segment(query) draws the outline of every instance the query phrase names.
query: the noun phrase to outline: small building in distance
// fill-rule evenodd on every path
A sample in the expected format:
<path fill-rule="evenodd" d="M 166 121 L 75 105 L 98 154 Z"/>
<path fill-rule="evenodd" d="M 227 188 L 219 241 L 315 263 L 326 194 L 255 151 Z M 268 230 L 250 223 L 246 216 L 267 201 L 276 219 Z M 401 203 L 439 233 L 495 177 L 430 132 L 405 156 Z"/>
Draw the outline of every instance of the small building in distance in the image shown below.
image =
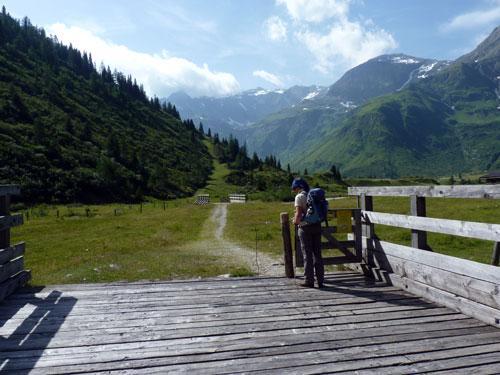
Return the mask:
<path fill-rule="evenodd" d="M 500 183 L 500 170 L 496 170 L 498 171 L 492 171 L 490 172 L 486 175 L 480 177 L 480 180 L 483 182 L 487 183 L 491 183 L 495 184 Z"/>

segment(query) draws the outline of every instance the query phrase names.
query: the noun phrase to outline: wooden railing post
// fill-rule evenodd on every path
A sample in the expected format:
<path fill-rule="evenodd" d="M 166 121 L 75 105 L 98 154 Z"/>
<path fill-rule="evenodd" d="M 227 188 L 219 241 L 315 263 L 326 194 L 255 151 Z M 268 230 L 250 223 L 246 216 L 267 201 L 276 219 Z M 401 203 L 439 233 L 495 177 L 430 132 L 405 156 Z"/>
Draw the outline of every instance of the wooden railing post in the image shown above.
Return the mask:
<path fill-rule="evenodd" d="M 290 231 L 289 214 L 285 212 L 280 214 L 280 219 L 282 230 L 283 243 L 284 257 L 285 271 L 286 277 L 291 278 L 295 278 L 294 272 L 292 250 L 291 238 Z"/>
<path fill-rule="evenodd" d="M 10 195 L 3 195 L 5 196 L 0 196 L 0 216 L 8 216 L 10 213 Z M 10 245 L 10 226 L 6 226 L 5 230 L 0 230 L 0 249 L 5 249 L 9 247 Z"/>
<path fill-rule="evenodd" d="M 426 217 L 426 201 L 425 197 L 415 195 L 411 195 L 411 215 L 414 216 Z M 427 250 L 431 250 L 427 243 L 427 232 L 420 230 L 411 230 L 411 246 L 420 249 Z"/>
<path fill-rule="evenodd" d="M 373 211 L 373 197 L 371 196 L 366 196 L 365 194 L 361 194 L 360 198 L 360 202 L 361 210 L 364 211 Z M 374 234 L 374 225 L 370 223 L 367 223 L 363 225 L 362 231 L 362 235 L 368 238 L 373 238 Z"/>
<path fill-rule="evenodd" d="M 497 266 L 499 266 L 500 264 L 500 242 L 495 242 L 493 247 L 493 251 L 491 264 Z"/>

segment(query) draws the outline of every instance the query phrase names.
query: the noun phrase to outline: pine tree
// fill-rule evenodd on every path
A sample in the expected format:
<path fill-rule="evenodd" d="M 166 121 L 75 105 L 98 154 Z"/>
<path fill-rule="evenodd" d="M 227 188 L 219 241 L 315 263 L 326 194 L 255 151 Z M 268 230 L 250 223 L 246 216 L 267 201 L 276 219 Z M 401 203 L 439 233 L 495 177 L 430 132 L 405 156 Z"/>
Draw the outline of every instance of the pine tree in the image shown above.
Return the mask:
<path fill-rule="evenodd" d="M 308 171 L 306 167 L 304 170 L 304 176 L 308 176 Z"/>
<path fill-rule="evenodd" d="M 204 135 L 205 134 L 204 131 L 203 125 L 201 121 L 199 124 L 198 132 L 199 131 L 201 135 Z"/>
<path fill-rule="evenodd" d="M 208 128 L 207 136 L 210 138 L 212 137 L 211 128 Z"/>
<path fill-rule="evenodd" d="M 291 171 L 290 164 L 287 164 L 287 173 L 290 174 L 291 174 Z"/>

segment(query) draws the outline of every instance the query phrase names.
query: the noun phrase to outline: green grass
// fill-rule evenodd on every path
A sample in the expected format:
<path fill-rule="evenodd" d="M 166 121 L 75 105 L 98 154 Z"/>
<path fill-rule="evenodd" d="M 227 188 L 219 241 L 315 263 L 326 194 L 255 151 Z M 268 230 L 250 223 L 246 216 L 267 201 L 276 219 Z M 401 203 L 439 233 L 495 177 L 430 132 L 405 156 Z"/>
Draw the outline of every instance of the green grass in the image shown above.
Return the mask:
<path fill-rule="evenodd" d="M 211 206 L 193 206 L 185 200 L 168 203 L 165 211 L 161 202 L 144 205 L 141 214 L 139 205 L 108 205 L 75 207 L 59 206 L 51 208 L 43 207 L 32 210 L 29 220 L 25 220 L 25 224 L 13 229 L 11 242 L 26 241 L 26 268 L 32 270 L 32 285 L 92 282 L 104 282 L 121 280 L 164 279 L 213 276 L 228 273 L 217 257 L 207 254 L 202 247 L 196 245 L 196 241 L 200 239 L 204 222 L 208 218 Z M 90 217 L 86 216 L 86 208 L 90 208 Z M 58 209 L 60 218 L 56 217 Z"/>
<path fill-rule="evenodd" d="M 226 234 L 230 240 L 251 248 L 255 248 L 257 230 L 257 245 L 258 249 L 272 254 L 281 256 L 282 250 L 281 228 L 279 222 L 280 212 L 289 212 L 291 219 L 293 212 L 293 203 L 286 204 L 274 202 L 269 203 L 251 202 L 243 205 L 229 205 L 228 225 Z M 430 217 L 479 222 L 500 223 L 500 204 L 499 200 L 473 199 L 452 199 L 432 198 L 427 200 L 427 215 Z M 428 233 L 428 242 L 434 251 L 440 253 L 484 263 L 490 263 L 493 245 L 491 241 L 486 241 L 454 236 L 432 233 Z M 374 197 L 374 211 L 403 214 L 410 214 L 410 203 L 409 198 Z M 376 224 L 375 231 L 378 237 L 383 240 L 410 246 L 411 240 L 410 230 L 395 228 Z M 356 208 L 356 198 L 349 197 L 345 199 L 330 201 L 330 208 Z"/>
<path fill-rule="evenodd" d="M 219 163 L 215 156 L 213 150 L 213 144 L 208 140 L 203 141 L 207 147 L 213 158 L 213 169 L 212 173 L 207 182 L 207 185 L 203 188 L 199 189 L 195 194 L 210 194 L 211 199 L 216 201 L 224 197 L 228 197 L 229 194 L 239 192 L 241 187 L 234 185 L 228 184 L 225 182 L 225 178 L 230 172 L 230 171 L 226 164 Z"/>

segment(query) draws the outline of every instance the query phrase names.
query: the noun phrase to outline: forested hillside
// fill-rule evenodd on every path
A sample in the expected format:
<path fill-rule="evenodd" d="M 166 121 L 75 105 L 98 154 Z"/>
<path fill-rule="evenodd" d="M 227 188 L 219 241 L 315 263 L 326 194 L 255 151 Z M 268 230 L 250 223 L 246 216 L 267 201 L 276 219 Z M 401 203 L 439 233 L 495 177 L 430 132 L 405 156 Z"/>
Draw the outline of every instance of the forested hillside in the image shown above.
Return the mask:
<path fill-rule="evenodd" d="M 148 98 L 142 86 L 133 79 L 103 66 L 97 69 L 90 55 L 63 45 L 54 39 L 48 38 L 43 30 L 31 25 L 27 17 L 20 22 L 10 17 L 3 7 L 0 21 L 0 184 L 20 184 L 26 201 L 90 202 L 138 200 L 145 194 L 165 198 L 168 194 L 185 195 L 191 193 L 204 184 L 211 170 L 211 160 L 201 134 L 191 121 L 182 122 L 175 106 L 161 104 L 157 98 Z"/>

